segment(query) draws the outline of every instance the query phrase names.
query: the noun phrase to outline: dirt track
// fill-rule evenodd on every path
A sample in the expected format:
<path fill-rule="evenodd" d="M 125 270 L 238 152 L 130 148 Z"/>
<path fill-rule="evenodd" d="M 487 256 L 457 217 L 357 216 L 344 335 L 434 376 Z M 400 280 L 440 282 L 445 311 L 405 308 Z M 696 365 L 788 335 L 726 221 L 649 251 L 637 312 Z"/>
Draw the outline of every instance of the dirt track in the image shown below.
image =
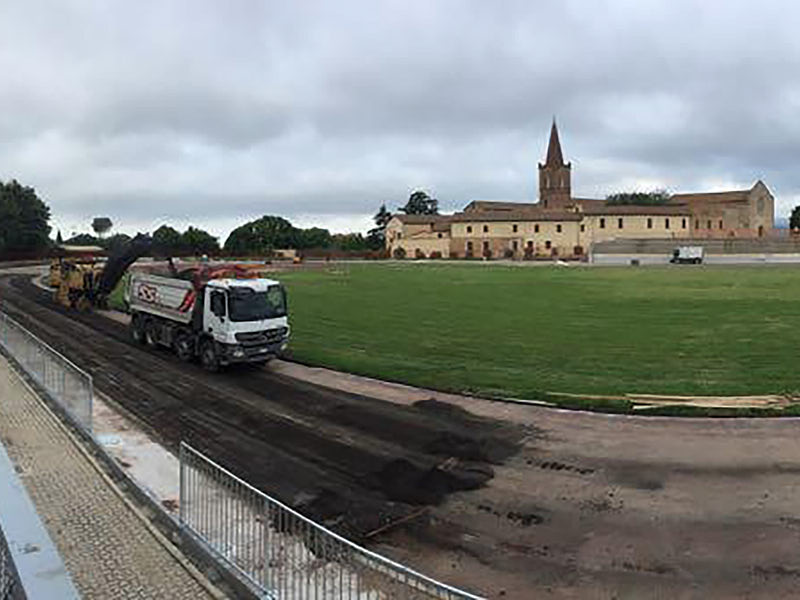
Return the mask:
<path fill-rule="evenodd" d="M 456 405 L 431 402 L 414 405 L 387 402 L 323 388 L 271 373 L 269 369 L 244 369 L 214 377 L 163 352 L 151 352 L 130 344 L 123 326 L 98 316 L 60 313 L 25 277 L 0 279 L 0 295 L 14 316 L 94 374 L 97 386 L 143 420 L 170 446 L 182 438 L 195 443 L 248 479 L 355 537 L 428 503 L 429 515 L 371 540 L 375 547 L 449 582 L 481 591 L 494 598 L 619 598 L 800 597 L 800 420 L 693 420 L 603 416 L 444 397 Z"/>

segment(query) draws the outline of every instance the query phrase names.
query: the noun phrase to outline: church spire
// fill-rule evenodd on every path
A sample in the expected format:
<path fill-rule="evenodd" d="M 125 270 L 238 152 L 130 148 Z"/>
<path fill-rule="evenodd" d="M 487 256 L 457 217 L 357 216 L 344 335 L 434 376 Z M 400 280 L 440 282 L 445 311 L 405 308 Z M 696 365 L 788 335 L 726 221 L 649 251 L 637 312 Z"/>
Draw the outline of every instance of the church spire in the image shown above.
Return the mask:
<path fill-rule="evenodd" d="M 545 165 L 549 167 L 555 166 L 559 167 L 564 166 L 563 157 L 559 139 L 559 137 L 555 117 L 553 117 L 547 154 Z"/>
<path fill-rule="evenodd" d="M 571 163 L 564 163 L 555 117 L 552 123 L 545 164 L 539 163 L 539 199 L 544 208 L 563 208 L 571 205 Z"/>

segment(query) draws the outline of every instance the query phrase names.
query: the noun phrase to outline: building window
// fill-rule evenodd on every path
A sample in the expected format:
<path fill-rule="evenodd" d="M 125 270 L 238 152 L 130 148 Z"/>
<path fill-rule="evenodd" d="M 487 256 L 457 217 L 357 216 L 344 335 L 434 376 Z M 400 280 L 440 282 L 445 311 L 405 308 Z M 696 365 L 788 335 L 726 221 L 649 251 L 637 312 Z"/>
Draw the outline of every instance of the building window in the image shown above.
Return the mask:
<path fill-rule="evenodd" d="M 546 240 L 548 241 L 545 241 L 545 249 L 551 249 L 551 247 L 552 245 L 550 240 Z"/>
<path fill-rule="evenodd" d="M 531 252 L 534 248 L 534 244 L 532 240 L 531 242 L 530 239 L 527 243 L 527 247 Z"/>
<path fill-rule="evenodd" d="M 687 227 L 687 222 L 686 218 L 683 218 L 682 221 L 682 229 L 686 229 Z"/>
<path fill-rule="evenodd" d="M 534 231 L 535 233 L 539 233 L 539 226 L 540 225 L 536 224 L 534 226 Z"/>
<path fill-rule="evenodd" d="M 604 229 L 605 227 L 605 218 L 601 218 L 600 221 L 600 229 Z"/>
<path fill-rule="evenodd" d="M 720 220 L 719 223 L 719 229 L 723 229 L 723 220 Z"/>
<path fill-rule="evenodd" d="M 472 233 L 472 226 L 468 226 L 467 225 L 466 230 L 468 234 Z"/>
<path fill-rule="evenodd" d="M 653 218 L 647 218 L 647 227 L 648 229 L 652 229 L 652 224 L 653 226 L 652 219 Z"/>
<path fill-rule="evenodd" d="M 468 241 L 466 245 L 466 251 L 468 255 L 472 255 L 473 251 L 473 243 L 472 241 Z"/>
<path fill-rule="evenodd" d="M 708 220 L 707 223 L 707 229 L 711 229 L 712 228 L 712 224 L 711 220 Z"/>
<path fill-rule="evenodd" d="M 699 219 L 696 219 L 695 222 L 695 229 L 699 229 L 700 228 Z"/>
<path fill-rule="evenodd" d="M 402 232 L 397 232 L 397 239 L 401 239 L 402 237 Z"/>
<path fill-rule="evenodd" d="M 559 233 L 563 232 L 562 231 L 562 226 L 561 224 L 557 224 L 556 227 L 556 231 Z"/>
<path fill-rule="evenodd" d="M 512 228 L 514 233 L 517 233 L 518 231 L 518 226 L 517 224 L 513 224 Z"/>
<path fill-rule="evenodd" d="M 618 229 L 622 229 L 623 227 L 623 220 L 622 218 L 618 218 Z"/>
<path fill-rule="evenodd" d="M 519 251 L 518 250 L 518 241 L 514 240 L 513 242 L 512 240 L 512 250 L 515 252 Z"/>
<path fill-rule="evenodd" d="M 488 225 L 484 225 L 483 227 L 483 231 L 484 233 L 488 233 L 489 232 L 489 228 Z"/>
<path fill-rule="evenodd" d="M 580 227 L 580 232 L 585 232 L 585 224 L 581 224 Z"/>
<path fill-rule="evenodd" d="M 665 229 L 670 229 L 670 220 L 669 218 L 665 218 Z"/>
<path fill-rule="evenodd" d="M 438 238 L 441 239 L 442 237 L 442 233 L 438 233 Z"/>

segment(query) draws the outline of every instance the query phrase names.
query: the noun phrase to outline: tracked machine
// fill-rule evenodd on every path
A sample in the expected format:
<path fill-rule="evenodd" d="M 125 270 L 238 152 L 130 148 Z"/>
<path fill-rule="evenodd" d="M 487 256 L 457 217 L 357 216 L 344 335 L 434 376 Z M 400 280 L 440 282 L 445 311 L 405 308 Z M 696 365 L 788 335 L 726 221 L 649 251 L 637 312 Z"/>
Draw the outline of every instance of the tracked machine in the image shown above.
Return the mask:
<path fill-rule="evenodd" d="M 56 302 L 66 307 L 85 311 L 96 307 L 105 308 L 109 296 L 130 265 L 150 251 L 152 247 L 152 240 L 149 235 L 140 234 L 116 251 L 111 253 L 105 261 L 100 260 L 98 253 L 86 254 L 74 257 L 61 257 L 51 265 L 50 276 L 50 285 L 55 288 L 54 295 Z"/>

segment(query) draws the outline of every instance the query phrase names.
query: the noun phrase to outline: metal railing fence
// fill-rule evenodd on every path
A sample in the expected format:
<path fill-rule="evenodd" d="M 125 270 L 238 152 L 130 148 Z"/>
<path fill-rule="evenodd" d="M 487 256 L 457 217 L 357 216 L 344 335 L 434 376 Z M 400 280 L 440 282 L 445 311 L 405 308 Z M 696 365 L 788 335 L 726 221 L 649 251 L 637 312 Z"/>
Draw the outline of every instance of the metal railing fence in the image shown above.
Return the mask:
<path fill-rule="evenodd" d="M 434 598 L 448 600 L 483 600 L 477 596 L 436 581 L 411 569 L 359 546 L 309 519 L 277 500 L 251 486 L 185 443 L 180 446 L 180 518 L 181 526 L 207 547 L 265 598 L 272 600 L 417 600 Z"/>
<path fill-rule="evenodd" d="M 92 432 L 93 382 L 91 376 L 18 323 L 4 312 L 0 310 L 0 345 L 14 358 L 30 377 L 46 390 L 51 397 L 73 418 L 78 425 L 88 432 Z"/>
<path fill-rule="evenodd" d="M 2 530 L 0 530 L 0 600 L 15 600 L 18 598 L 24 598 L 18 580 L 17 576 Z"/>

